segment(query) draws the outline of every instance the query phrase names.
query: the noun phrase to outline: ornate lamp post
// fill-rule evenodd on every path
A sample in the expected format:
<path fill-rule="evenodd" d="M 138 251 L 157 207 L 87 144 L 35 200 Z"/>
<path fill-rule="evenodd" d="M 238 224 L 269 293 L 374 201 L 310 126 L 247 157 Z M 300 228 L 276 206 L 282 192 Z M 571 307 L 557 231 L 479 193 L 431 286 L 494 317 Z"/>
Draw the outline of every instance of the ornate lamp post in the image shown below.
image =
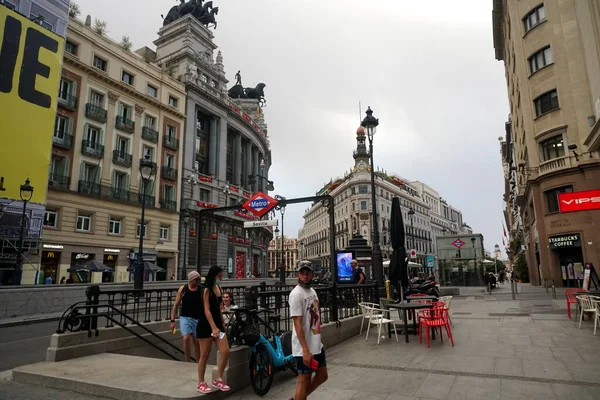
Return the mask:
<path fill-rule="evenodd" d="M 23 209 L 20 230 L 19 242 L 15 268 L 15 284 L 20 286 L 22 275 L 23 253 L 24 236 L 26 227 L 27 226 L 26 211 L 27 204 L 31 199 L 33 195 L 34 188 L 30 184 L 29 178 L 27 178 L 24 184 L 20 186 L 20 197 L 23 202 Z"/>
<path fill-rule="evenodd" d="M 415 241 L 414 222 L 414 215 L 415 213 L 413 209 L 411 207 L 408 212 L 409 218 L 410 216 L 411 228 L 411 235 L 410 235 L 412 239 L 411 242 L 411 249 L 415 249 L 416 251 L 415 245 Z"/>
<path fill-rule="evenodd" d="M 281 247 L 280 270 L 280 283 L 284 284 L 286 281 L 286 270 L 284 254 L 284 244 L 285 240 L 284 233 L 284 221 L 285 207 L 281 207 L 280 209 L 281 215 Z"/>
<path fill-rule="evenodd" d="M 152 162 L 149 155 L 147 155 L 142 159 L 140 159 L 139 166 L 140 173 L 143 181 L 142 185 L 141 202 L 142 207 L 141 211 L 140 232 L 138 254 L 134 270 L 134 289 L 139 290 L 143 289 L 143 276 L 144 272 L 143 253 L 143 242 L 146 231 L 145 222 L 146 192 L 146 187 L 156 173 L 157 168 L 156 163 Z"/>
<path fill-rule="evenodd" d="M 272 180 L 268 180 L 264 175 L 260 174 L 254 174 L 256 175 L 249 174 L 248 177 L 249 181 L 247 182 L 251 185 L 255 184 L 257 180 L 255 178 L 259 178 L 267 182 L 266 190 L 269 191 L 273 191 L 275 190 L 274 186 L 274 182 Z M 260 165 L 260 169 L 262 173 L 264 173 L 264 169 L 266 166 L 264 159 L 261 159 Z"/>
<path fill-rule="evenodd" d="M 379 123 L 377 118 L 373 117 L 373 112 L 369 106 L 366 112 L 367 116 L 361 121 L 361 126 L 366 130 L 369 143 L 369 150 L 371 166 L 371 187 L 372 209 L 373 224 L 372 245 L 372 257 L 373 273 L 375 281 L 383 288 L 383 268 L 378 226 L 378 219 L 376 199 L 375 171 L 373 153 L 373 137 L 376 132 L 376 129 Z"/>
<path fill-rule="evenodd" d="M 184 237 L 183 256 L 181 280 L 185 280 L 187 276 L 187 258 L 188 230 L 188 225 L 191 217 L 189 210 L 185 210 L 182 214 L 182 219 L 184 226 Z"/>
<path fill-rule="evenodd" d="M 279 228 L 277 227 L 276 226 L 274 230 L 275 236 L 275 270 L 277 274 L 277 271 L 279 266 L 278 261 L 278 256 L 279 250 L 278 246 Z"/>

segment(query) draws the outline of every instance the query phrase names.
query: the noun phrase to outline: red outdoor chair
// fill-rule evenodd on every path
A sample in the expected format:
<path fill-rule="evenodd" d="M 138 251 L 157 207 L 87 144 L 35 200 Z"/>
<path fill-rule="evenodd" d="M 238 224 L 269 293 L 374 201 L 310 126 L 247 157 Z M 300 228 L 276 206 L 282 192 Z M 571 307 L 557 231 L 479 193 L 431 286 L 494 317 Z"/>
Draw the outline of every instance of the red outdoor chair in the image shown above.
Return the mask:
<path fill-rule="evenodd" d="M 575 293 L 585 292 L 589 292 L 588 291 L 587 289 L 579 288 L 570 288 L 564 290 L 567 306 L 567 310 L 569 319 L 571 319 L 571 304 L 577 304 L 577 301 Z"/>
<path fill-rule="evenodd" d="M 450 339 L 453 347 L 454 343 L 448 316 L 448 308 L 437 307 L 429 310 L 424 310 L 424 312 L 420 314 L 419 325 L 419 339 L 422 344 L 422 334 L 424 329 L 426 332 L 426 337 L 427 347 L 430 348 L 430 328 L 436 329 L 439 328 L 440 332 L 440 339 L 443 343 L 443 332 L 442 327 L 445 328 L 447 334 Z"/>

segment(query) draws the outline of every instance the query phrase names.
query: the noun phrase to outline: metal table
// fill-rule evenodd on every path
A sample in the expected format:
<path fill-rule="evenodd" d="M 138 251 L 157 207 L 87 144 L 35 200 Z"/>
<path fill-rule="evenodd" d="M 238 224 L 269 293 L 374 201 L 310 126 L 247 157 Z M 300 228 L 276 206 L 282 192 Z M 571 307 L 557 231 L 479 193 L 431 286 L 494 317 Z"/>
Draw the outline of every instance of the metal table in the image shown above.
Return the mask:
<path fill-rule="evenodd" d="M 438 301 L 438 297 L 430 295 L 426 296 L 410 296 L 406 297 L 406 299 L 409 303 L 412 300 L 425 300 Z"/>
<path fill-rule="evenodd" d="M 406 343 L 409 343 L 408 322 L 408 311 L 410 310 L 412 314 L 413 318 L 413 327 L 416 334 L 417 330 L 416 319 L 415 311 L 422 309 L 429 309 L 433 308 L 433 304 L 429 303 L 393 303 L 387 305 L 391 309 L 397 309 L 398 311 L 402 311 L 403 315 L 404 325 L 404 330 Z"/>

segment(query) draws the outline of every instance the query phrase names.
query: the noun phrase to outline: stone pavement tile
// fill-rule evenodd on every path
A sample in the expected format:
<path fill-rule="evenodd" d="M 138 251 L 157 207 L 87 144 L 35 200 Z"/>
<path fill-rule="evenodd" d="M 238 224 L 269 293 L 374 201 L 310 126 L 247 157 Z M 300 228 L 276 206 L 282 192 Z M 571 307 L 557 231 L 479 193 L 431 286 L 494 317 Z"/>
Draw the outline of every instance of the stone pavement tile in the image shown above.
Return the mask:
<path fill-rule="evenodd" d="M 455 356 L 440 356 L 433 367 L 433 370 L 447 371 L 452 372 L 464 372 L 489 374 L 493 374 L 495 369 L 495 358 L 482 356 L 469 356 L 457 355 Z"/>
<path fill-rule="evenodd" d="M 34 385 L 27 385 L 18 383 L 16 382 L 8 381 L 0 383 L 0 400 L 74 400 L 106 400 L 106 398 L 93 396 L 84 394 L 61 390 L 57 390 Z"/>
<path fill-rule="evenodd" d="M 592 394 L 592 398 L 595 400 L 600 400 L 600 387 L 589 387 L 588 389 L 591 394 Z"/>
<path fill-rule="evenodd" d="M 548 379 L 552 379 L 569 381 L 573 381 L 573 376 L 562 361 L 558 360 L 537 360 L 523 359 L 523 366 L 525 377 L 530 377 Z"/>
<path fill-rule="evenodd" d="M 456 354 L 463 355 L 479 356 L 494 357 L 514 357 L 514 352 L 510 345 L 497 343 L 488 343 L 476 340 L 473 341 L 469 341 L 464 345 L 457 347 Z"/>
<path fill-rule="evenodd" d="M 452 386 L 448 395 L 448 400 L 479 400 L 483 399 L 490 400 L 500 400 L 501 390 L 501 379 L 457 376 Z"/>
<path fill-rule="evenodd" d="M 554 359 L 554 357 L 550 346 L 537 346 L 533 345 L 529 346 L 516 345 L 514 348 L 515 356 L 526 359 L 550 360 Z"/>
<path fill-rule="evenodd" d="M 565 399 L 588 400 L 595 400 L 594 396 L 588 387 L 584 387 L 580 386 L 559 384 L 552 384 L 553 391 L 559 399 Z"/>
<path fill-rule="evenodd" d="M 362 369 L 364 374 L 359 379 L 347 380 L 345 387 L 347 389 L 375 394 L 384 394 L 388 395 L 392 393 L 396 393 L 413 396 L 428 375 L 426 372 L 400 371 L 391 371 L 368 369 Z"/>
<path fill-rule="evenodd" d="M 414 358 L 412 362 L 409 364 L 408 368 L 414 369 L 418 369 L 431 370 L 438 360 L 438 356 L 426 354 L 420 354 Z"/>
<path fill-rule="evenodd" d="M 391 394 L 384 400 L 419 400 L 419 398 L 410 396 L 407 396 L 399 394 Z M 365 399 L 370 398 L 366 396 Z"/>
<path fill-rule="evenodd" d="M 551 336 L 538 334 L 539 333 L 529 333 L 528 336 L 529 342 L 530 340 L 531 345 L 553 347 L 554 343 Z"/>
<path fill-rule="evenodd" d="M 574 353 L 577 353 L 583 360 L 583 362 L 590 363 L 594 363 L 598 362 L 598 355 L 597 351 L 592 351 L 581 349 L 571 348 L 573 349 L 569 349 Z"/>
<path fill-rule="evenodd" d="M 496 360 L 494 373 L 497 375 L 515 376 L 524 377 L 523 360 L 520 358 L 512 357 L 514 358 L 497 358 Z"/>
<path fill-rule="evenodd" d="M 414 395 L 414 396 L 429 399 L 447 399 L 448 394 L 456 377 L 452 375 L 445 375 L 430 373 L 426 378 Z"/>
<path fill-rule="evenodd" d="M 564 361 L 566 363 L 571 363 L 575 362 L 580 363 L 584 363 L 585 361 L 584 359 L 576 349 L 570 348 L 553 348 L 552 351 L 553 354 L 556 359 Z M 597 358 L 597 353 L 596 356 Z"/>
<path fill-rule="evenodd" d="M 565 363 L 567 369 L 572 375 L 574 380 L 583 382 L 600 383 L 600 373 L 597 372 L 600 371 L 600 363 Z"/>
<path fill-rule="evenodd" d="M 502 379 L 500 400 L 564 400 L 564 398 L 560 398 L 556 396 L 551 385 L 546 383 L 530 382 Z"/>

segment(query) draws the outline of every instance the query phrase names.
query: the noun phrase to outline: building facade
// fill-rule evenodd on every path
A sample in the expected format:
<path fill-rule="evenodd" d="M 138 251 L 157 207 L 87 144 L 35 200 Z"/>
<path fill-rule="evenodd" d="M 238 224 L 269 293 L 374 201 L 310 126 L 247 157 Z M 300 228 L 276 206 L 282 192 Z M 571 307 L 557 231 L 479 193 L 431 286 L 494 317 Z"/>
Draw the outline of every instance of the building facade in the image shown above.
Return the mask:
<path fill-rule="evenodd" d="M 68 21 L 69 0 L 0 0 L 1 4 L 35 21 L 39 24 L 47 29 L 52 31 L 61 36 L 66 38 Z"/>
<path fill-rule="evenodd" d="M 283 263 L 285 266 L 286 276 L 295 276 L 296 272 L 296 266 L 300 258 L 300 247 L 299 240 L 295 238 L 291 238 L 277 236 L 269 242 L 268 253 L 268 263 L 269 267 L 268 272 L 270 277 L 274 277 L 279 276 L 279 266 Z"/>
<path fill-rule="evenodd" d="M 52 157 L 48 182 L 49 187 L 40 260 L 40 272 L 44 275 L 52 274 L 56 282 L 66 275 L 69 267 L 92 259 L 114 268 L 114 275 L 94 276 L 92 280 L 131 281 L 133 259 L 137 258 L 139 235 L 144 234 L 144 259 L 166 270 L 153 279 L 165 279 L 175 273 L 178 253 L 179 197 L 183 156 L 183 133 L 185 121 L 185 86 L 143 57 L 144 50 L 133 53 L 104 35 L 98 33 L 78 19 L 71 18 L 68 26 L 58 107 L 53 135 Z M 138 160 L 147 157 L 157 165 L 156 175 L 146 184 L 144 197 Z M 141 203 L 146 202 L 145 226 L 141 227 Z M 29 271 L 28 281 L 38 280 L 34 271 Z"/>
<path fill-rule="evenodd" d="M 462 220 L 462 213 L 448 205 L 432 188 L 418 181 L 410 182 L 397 176 L 388 174 L 381 169 L 375 172 L 376 178 L 376 194 L 380 234 L 380 243 L 384 261 L 390 258 L 392 251 L 389 232 L 392 197 L 399 197 L 405 225 L 406 239 L 406 248 L 416 250 L 416 257 L 411 261 L 424 265 L 427 257 L 435 254 L 435 236 L 444 234 L 444 228 L 450 233 L 458 233 Z M 371 181 L 370 173 L 369 154 L 365 144 L 366 138 L 364 129 L 360 127 L 356 132 L 357 148 L 353 153 L 354 167 L 342 177 L 331 181 L 318 191 L 318 195 L 329 194 L 334 197 L 335 214 L 336 250 L 341 250 L 347 247 L 354 233 L 358 233 L 368 240 L 371 247 L 372 227 Z M 319 263 L 325 268 L 329 269 L 329 255 L 331 251 L 328 238 L 329 228 L 327 209 L 317 202 L 304 213 L 305 222 L 299 233 L 299 238 L 303 257 Z"/>
<path fill-rule="evenodd" d="M 600 226 L 594 222 L 600 218 L 600 204 L 592 201 L 600 192 L 587 192 L 600 189 L 600 19 L 600 4 L 595 0 L 584 0 L 569 2 L 557 0 L 494 0 L 493 21 L 495 55 L 497 60 L 504 62 L 510 108 L 505 137 L 500 139 L 505 182 L 505 219 L 510 233 L 509 256 L 514 264 L 521 258 L 526 259 L 530 280 L 537 285 L 549 278 L 568 286 L 577 284 L 565 268 L 570 264 L 581 271 L 581 265 L 587 262 L 600 265 Z M 591 203 L 590 207 L 566 207 L 560 197 L 571 202 L 583 200 Z"/>
<path fill-rule="evenodd" d="M 183 173 L 180 177 L 182 212 L 191 216 L 186 224 L 183 219 L 180 228 L 180 249 L 187 254 L 179 260 L 181 274 L 192 269 L 199 269 L 204 275 L 210 266 L 218 265 L 224 268 L 230 278 L 245 278 L 248 274 L 265 276 L 267 272 L 267 249 L 272 236 L 271 228 L 244 229 L 243 222 L 254 220 L 253 216 L 242 211 L 217 212 L 203 215 L 201 227 L 197 216 L 199 211 L 219 207 L 237 205 L 246 201 L 257 191 L 267 192 L 267 179 L 271 161 L 271 152 L 260 99 L 229 97 L 222 55 L 214 41 L 213 32 L 190 14 L 163 26 L 159 31 L 159 37 L 156 41 L 156 53 L 147 53 L 167 73 L 184 83 L 186 92 L 185 105 L 186 119 L 183 152 Z M 241 85 L 241 76 L 236 85 Z"/>

